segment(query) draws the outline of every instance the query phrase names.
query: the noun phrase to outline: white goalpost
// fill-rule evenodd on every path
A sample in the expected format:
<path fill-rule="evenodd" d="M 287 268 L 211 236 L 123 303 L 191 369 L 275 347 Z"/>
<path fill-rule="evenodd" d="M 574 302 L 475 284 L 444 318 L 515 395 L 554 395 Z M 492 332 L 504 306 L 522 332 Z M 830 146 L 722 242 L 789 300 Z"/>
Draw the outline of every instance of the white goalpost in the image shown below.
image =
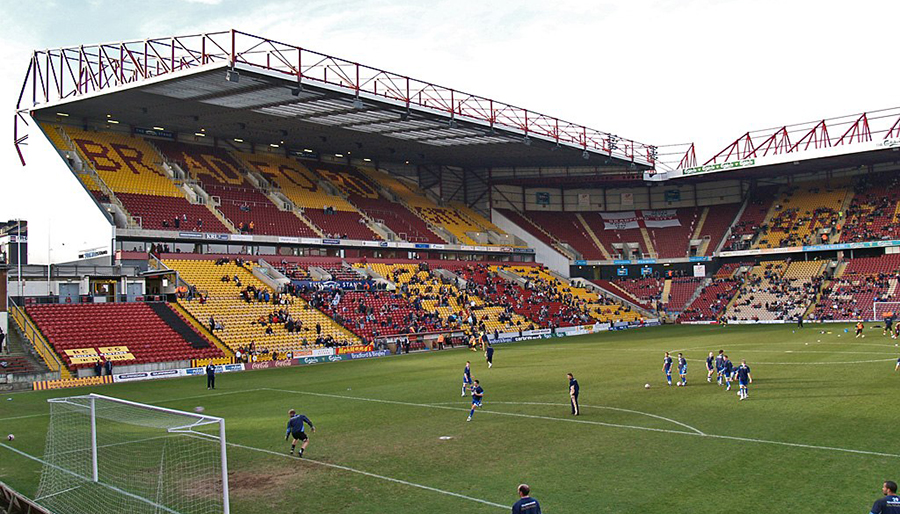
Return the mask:
<path fill-rule="evenodd" d="M 209 514 L 230 513 L 228 493 L 228 473 L 224 419 L 215 417 L 163 408 L 95 394 L 49 399 L 50 414 L 43 468 L 35 501 L 55 514 Z"/>
<path fill-rule="evenodd" d="M 882 321 L 888 317 L 897 318 L 900 313 L 900 302 L 889 302 L 877 301 L 873 303 L 873 321 Z"/>

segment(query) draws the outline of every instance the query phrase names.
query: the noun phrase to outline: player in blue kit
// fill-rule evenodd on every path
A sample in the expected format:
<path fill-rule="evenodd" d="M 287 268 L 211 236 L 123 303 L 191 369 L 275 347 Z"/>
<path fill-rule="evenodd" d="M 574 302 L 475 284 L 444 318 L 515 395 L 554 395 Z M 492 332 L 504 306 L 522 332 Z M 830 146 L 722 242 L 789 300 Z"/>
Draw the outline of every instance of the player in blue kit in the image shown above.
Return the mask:
<path fill-rule="evenodd" d="M 746 360 L 742 360 L 741 365 L 737 369 L 735 373 L 739 383 L 739 390 L 738 395 L 741 400 L 748 398 L 748 390 L 747 392 L 748 385 L 752 383 L 752 378 L 750 374 L 750 368 L 746 365 Z"/>
<path fill-rule="evenodd" d="M 472 389 L 472 406 L 469 415 L 466 420 L 467 422 L 471 421 L 474 414 L 476 408 L 482 407 L 482 403 L 484 392 L 483 388 L 480 385 L 478 380 L 475 380 Z"/>
<path fill-rule="evenodd" d="M 712 381 L 712 377 L 714 370 L 714 354 L 711 350 L 706 360 L 706 365 L 708 373 L 707 381 L 711 383 Z"/>
<path fill-rule="evenodd" d="M 870 511 L 870 514 L 900 514 L 900 496 L 897 495 L 897 483 L 892 481 L 885 481 L 883 484 L 882 492 L 884 496 L 876 501 Z"/>
<path fill-rule="evenodd" d="M 715 363 L 717 375 L 717 385 L 723 385 L 723 378 L 724 356 L 724 350 L 720 349 L 718 354 L 715 359 Z"/>
<path fill-rule="evenodd" d="M 687 362 L 682 353 L 678 353 L 678 371 L 680 379 L 679 386 L 686 386 Z"/>
<path fill-rule="evenodd" d="M 666 376 L 667 383 L 671 386 L 672 384 L 671 369 L 673 360 L 670 356 L 669 352 L 665 352 L 663 370 Z"/>
<path fill-rule="evenodd" d="M 470 363 L 471 362 L 467 361 L 465 366 L 464 371 L 461 396 L 466 396 L 466 388 L 471 389 L 472 381 L 471 373 L 470 368 Z"/>
<path fill-rule="evenodd" d="M 733 364 L 730 360 L 726 354 L 724 357 L 724 366 L 723 370 L 724 378 L 726 386 L 726 391 L 730 391 L 731 385 L 732 380 L 734 372 L 734 368 Z"/>

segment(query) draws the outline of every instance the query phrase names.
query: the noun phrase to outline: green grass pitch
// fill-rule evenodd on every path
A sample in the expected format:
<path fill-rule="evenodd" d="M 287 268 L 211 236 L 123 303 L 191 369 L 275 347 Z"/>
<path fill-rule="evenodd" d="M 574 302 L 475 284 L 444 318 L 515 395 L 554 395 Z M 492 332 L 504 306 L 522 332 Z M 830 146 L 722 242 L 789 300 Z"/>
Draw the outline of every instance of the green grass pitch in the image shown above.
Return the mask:
<path fill-rule="evenodd" d="M 878 330 L 869 328 L 865 339 L 854 339 L 844 325 L 808 326 L 800 331 L 791 326 L 670 326 L 580 337 L 497 345 L 494 369 L 487 369 L 482 353 L 457 350 L 218 376 L 218 390 L 207 392 L 204 377 L 90 388 L 10 394 L 0 397 L 0 434 L 15 433 L 14 448 L 39 457 L 44 451 L 49 398 L 94 392 L 184 410 L 203 405 L 205 413 L 226 418 L 232 504 L 234 513 L 497 513 L 514 503 L 516 484 L 528 482 L 547 513 L 742 512 L 864 512 L 879 495 L 882 480 L 900 478 L 900 423 L 896 404 L 900 373 L 893 371 L 900 349 Z M 708 351 L 722 348 L 736 364 L 746 358 L 755 378 L 746 401 L 706 380 L 704 360 Z M 0 479 L 29 496 L 36 492 L 41 465 L 0 446 Z M 289 458 L 284 429 L 290 407 L 308 415 L 318 426 L 303 460 Z M 460 396 L 462 368 L 467 359 L 486 392 L 484 406 L 467 424 L 468 401 Z M 688 387 L 667 387 L 661 369 L 664 351 L 683 351 L 689 360 Z M 582 416 L 570 416 L 565 373 L 573 372 L 581 385 Z"/>

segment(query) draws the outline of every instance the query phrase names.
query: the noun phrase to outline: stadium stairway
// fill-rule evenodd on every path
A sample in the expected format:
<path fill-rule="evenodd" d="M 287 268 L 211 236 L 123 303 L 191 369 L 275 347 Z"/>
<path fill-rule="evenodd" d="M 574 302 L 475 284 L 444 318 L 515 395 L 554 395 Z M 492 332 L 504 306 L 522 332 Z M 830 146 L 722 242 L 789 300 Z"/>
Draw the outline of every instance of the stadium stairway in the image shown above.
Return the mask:
<path fill-rule="evenodd" d="M 209 348 L 211 344 L 202 337 L 177 313 L 164 303 L 149 303 L 150 308 L 177 333 L 185 339 L 193 348 L 198 349 Z"/>
<path fill-rule="evenodd" d="M 14 330 L 21 339 L 23 349 L 27 348 L 29 352 L 33 352 L 50 372 L 60 372 L 60 379 L 69 379 L 74 377 L 66 367 L 60 357 L 49 343 L 47 339 L 24 309 L 14 305 L 9 305 L 9 318 L 14 322 L 8 324 L 11 334 Z"/>
<path fill-rule="evenodd" d="M 606 260 L 612 260 L 611 254 L 607 250 L 584 218 L 581 213 L 576 213 L 576 217 L 581 225 L 584 227 L 585 232 L 599 249 Z"/>
<path fill-rule="evenodd" d="M 234 357 L 234 351 L 229 347 L 210 331 L 206 325 L 199 321 L 192 315 L 178 302 L 168 304 L 181 318 L 193 328 L 193 330 L 199 333 L 209 341 L 213 343 L 224 354 L 229 358 Z"/>
<path fill-rule="evenodd" d="M 650 255 L 649 257 L 654 259 L 658 258 L 658 253 L 654 246 L 650 237 L 649 233 L 645 227 L 641 227 L 640 230 L 642 236 L 646 247 Z"/>
<path fill-rule="evenodd" d="M 660 299 L 660 303 L 664 304 L 668 304 L 669 302 L 672 286 L 672 279 L 666 279 L 662 290 Z"/>

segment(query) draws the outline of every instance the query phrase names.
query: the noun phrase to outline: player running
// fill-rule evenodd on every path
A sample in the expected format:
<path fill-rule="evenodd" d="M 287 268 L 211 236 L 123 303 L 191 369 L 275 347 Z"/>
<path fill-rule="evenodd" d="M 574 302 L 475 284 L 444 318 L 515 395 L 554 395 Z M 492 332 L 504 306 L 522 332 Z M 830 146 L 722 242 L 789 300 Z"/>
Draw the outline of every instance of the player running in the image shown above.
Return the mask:
<path fill-rule="evenodd" d="M 708 373 L 707 374 L 707 380 L 710 384 L 712 381 L 712 376 L 714 372 L 714 354 L 711 350 L 706 360 L 706 365 Z"/>
<path fill-rule="evenodd" d="M 678 371 L 680 379 L 679 386 L 686 386 L 687 362 L 682 353 L 678 352 Z"/>
<path fill-rule="evenodd" d="M 857 322 L 856 326 L 856 330 L 855 337 L 859 338 L 863 336 L 862 331 L 863 333 L 864 326 L 863 322 L 861 320 Z"/>
<path fill-rule="evenodd" d="M 715 361 L 717 376 L 717 385 L 723 385 L 723 381 L 724 357 L 724 350 L 720 349 L 718 354 L 716 357 Z"/>
<path fill-rule="evenodd" d="M 890 334 L 893 335 L 892 327 L 893 323 L 893 316 L 888 316 L 884 321 L 883 336 Z"/>
<path fill-rule="evenodd" d="M 734 366 L 726 354 L 723 359 L 725 359 L 723 372 L 726 385 L 726 391 L 730 391 L 733 376 L 734 372 Z"/>
<path fill-rule="evenodd" d="M 485 352 L 486 361 L 488 365 L 489 369 L 492 368 L 492 360 L 494 352 L 494 349 L 490 343 L 488 343 Z"/>
<path fill-rule="evenodd" d="M 309 418 L 303 414 L 297 415 L 295 409 L 289 410 L 289 421 L 287 425 L 287 429 L 285 438 L 286 442 L 290 436 L 294 437 L 291 447 L 290 455 L 293 455 L 298 441 L 303 441 L 297 456 L 302 458 L 304 451 L 309 443 L 308 437 L 305 432 L 305 428 L 304 423 L 309 425 L 314 433 L 316 429 Z"/>
<path fill-rule="evenodd" d="M 478 380 L 475 380 L 472 390 L 472 406 L 468 417 L 466 421 L 469 422 L 471 421 L 474 414 L 476 408 L 482 407 L 482 402 L 484 391 L 480 384 Z"/>
<path fill-rule="evenodd" d="M 472 380 L 470 366 L 470 362 L 466 360 L 466 366 L 465 364 L 463 379 L 461 396 L 466 396 L 466 388 L 471 389 L 472 384 Z"/>
<path fill-rule="evenodd" d="M 737 368 L 736 373 L 739 384 L 739 390 L 738 395 L 741 400 L 748 398 L 748 385 L 752 383 L 752 378 L 750 374 L 750 368 L 746 365 L 746 360 L 742 360 L 741 365 Z"/>
<path fill-rule="evenodd" d="M 672 384 L 671 369 L 673 360 L 670 356 L 669 352 L 665 352 L 663 370 L 665 374 L 668 385 L 671 386 Z"/>

